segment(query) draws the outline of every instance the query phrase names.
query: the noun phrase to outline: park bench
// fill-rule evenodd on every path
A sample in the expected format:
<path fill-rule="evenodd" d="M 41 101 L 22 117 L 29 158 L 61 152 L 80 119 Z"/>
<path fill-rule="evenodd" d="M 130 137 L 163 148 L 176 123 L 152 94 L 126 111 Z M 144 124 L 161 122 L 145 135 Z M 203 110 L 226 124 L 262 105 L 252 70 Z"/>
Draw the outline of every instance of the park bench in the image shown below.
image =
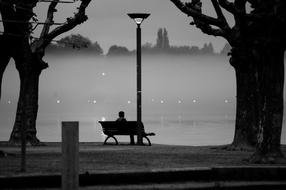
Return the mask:
<path fill-rule="evenodd" d="M 127 135 L 132 136 L 137 135 L 137 121 L 120 121 L 122 122 L 114 121 L 99 121 L 100 125 L 101 124 L 103 132 L 107 136 L 104 142 L 104 144 L 107 144 L 107 140 L 112 137 L 115 141 L 118 146 L 118 142 L 117 139 L 113 136 L 120 135 Z M 143 123 L 141 123 L 142 125 L 143 130 L 142 137 L 146 139 L 148 141 L 148 145 L 151 146 L 151 142 L 148 136 L 153 136 L 156 134 L 154 133 L 147 133 L 145 132 Z"/>

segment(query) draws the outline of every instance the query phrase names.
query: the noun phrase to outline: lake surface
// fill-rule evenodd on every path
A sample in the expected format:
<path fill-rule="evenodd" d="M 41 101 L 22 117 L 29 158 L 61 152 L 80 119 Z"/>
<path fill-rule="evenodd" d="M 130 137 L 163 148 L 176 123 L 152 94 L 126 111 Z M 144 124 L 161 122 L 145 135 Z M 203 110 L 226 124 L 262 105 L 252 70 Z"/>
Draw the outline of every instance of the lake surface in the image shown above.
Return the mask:
<path fill-rule="evenodd" d="M 150 139 L 154 143 L 185 145 L 214 145 L 231 143 L 234 131 L 235 99 L 235 80 L 234 71 L 228 62 L 228 57 L 166 56 L 143 56 L 142 65 L 142 100 L 143 120 L 146 132 L 155 132 L 156 136 Z M 43 141 L 61 141 L 61 121 L 80 121 L 80 141 L 100 141 L 104 140 L 98 120 L 115 120 L 119 111 L 124 110 L 127 120 L 136 120 L 136 57 L 104 57 L 76 56 L 76 50 L 74 54 L 68 57 L 48 55 L 46 59 L 50 67 L 42 72 L 40 82 L 39 114 L 37 123 L 38 137 Z M 13 62 L 10 62 L 3 79 L 2 99 L 0 105 L 0 141 L 8 140 L 14 121 L 19 88 L 19 79 Z M 286 143 L 285 126 L 283 126 L 282 143 Z M 128 137 L 121 137 L 120 141 L 128 141 Z"/>

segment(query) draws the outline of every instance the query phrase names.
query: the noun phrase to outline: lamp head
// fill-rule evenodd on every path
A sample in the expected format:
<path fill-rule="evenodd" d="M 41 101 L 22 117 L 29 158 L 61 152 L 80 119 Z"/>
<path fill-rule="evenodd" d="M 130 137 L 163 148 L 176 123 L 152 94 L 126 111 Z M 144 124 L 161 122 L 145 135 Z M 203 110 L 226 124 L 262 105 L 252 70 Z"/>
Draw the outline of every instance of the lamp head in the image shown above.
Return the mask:
<path fill-rule="evenodd" d="M 140 25 L 143 21 L 144 20 L 149 17 L 150 14 L 148 13 L 129 13 L 128 16 L 135 21 L 137 25 Z"/>

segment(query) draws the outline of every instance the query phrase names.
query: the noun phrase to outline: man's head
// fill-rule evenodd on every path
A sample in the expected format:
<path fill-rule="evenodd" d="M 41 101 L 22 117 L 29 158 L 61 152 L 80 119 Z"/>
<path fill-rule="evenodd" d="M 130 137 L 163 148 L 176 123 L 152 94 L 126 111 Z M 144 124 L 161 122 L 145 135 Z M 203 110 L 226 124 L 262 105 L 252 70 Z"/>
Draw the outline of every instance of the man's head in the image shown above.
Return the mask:
<path fill-rule="evenodd" d="M 123 117 L 124 119 L 124 115 L 125 115 L 123 111 L 120 111 L 119 113 L 119 117 Z"/>

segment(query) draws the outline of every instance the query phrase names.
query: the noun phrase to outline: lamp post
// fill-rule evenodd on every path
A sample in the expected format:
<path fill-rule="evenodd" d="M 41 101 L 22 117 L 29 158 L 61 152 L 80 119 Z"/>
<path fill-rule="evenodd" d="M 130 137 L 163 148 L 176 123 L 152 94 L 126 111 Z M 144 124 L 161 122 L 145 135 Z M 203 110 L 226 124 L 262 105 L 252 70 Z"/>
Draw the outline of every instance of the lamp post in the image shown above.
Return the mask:
<path fill-rule="evenodd" d="M 143 145 L 143 139 L 142 135 L 143 131 L 142 118 L 142 98 L 141 100 L 142 95 L 141 84 L 142 82 L 141 77 L 142 79 L 141 72 L 141 26 L 140 28 L 141 23 L 151 14 L 145 13 L 129 13 L 128 16 L 136 22 L 137 26 L 136 34 L 137 38 L 137 82 L 137 144 L 139 145 Z"/>

